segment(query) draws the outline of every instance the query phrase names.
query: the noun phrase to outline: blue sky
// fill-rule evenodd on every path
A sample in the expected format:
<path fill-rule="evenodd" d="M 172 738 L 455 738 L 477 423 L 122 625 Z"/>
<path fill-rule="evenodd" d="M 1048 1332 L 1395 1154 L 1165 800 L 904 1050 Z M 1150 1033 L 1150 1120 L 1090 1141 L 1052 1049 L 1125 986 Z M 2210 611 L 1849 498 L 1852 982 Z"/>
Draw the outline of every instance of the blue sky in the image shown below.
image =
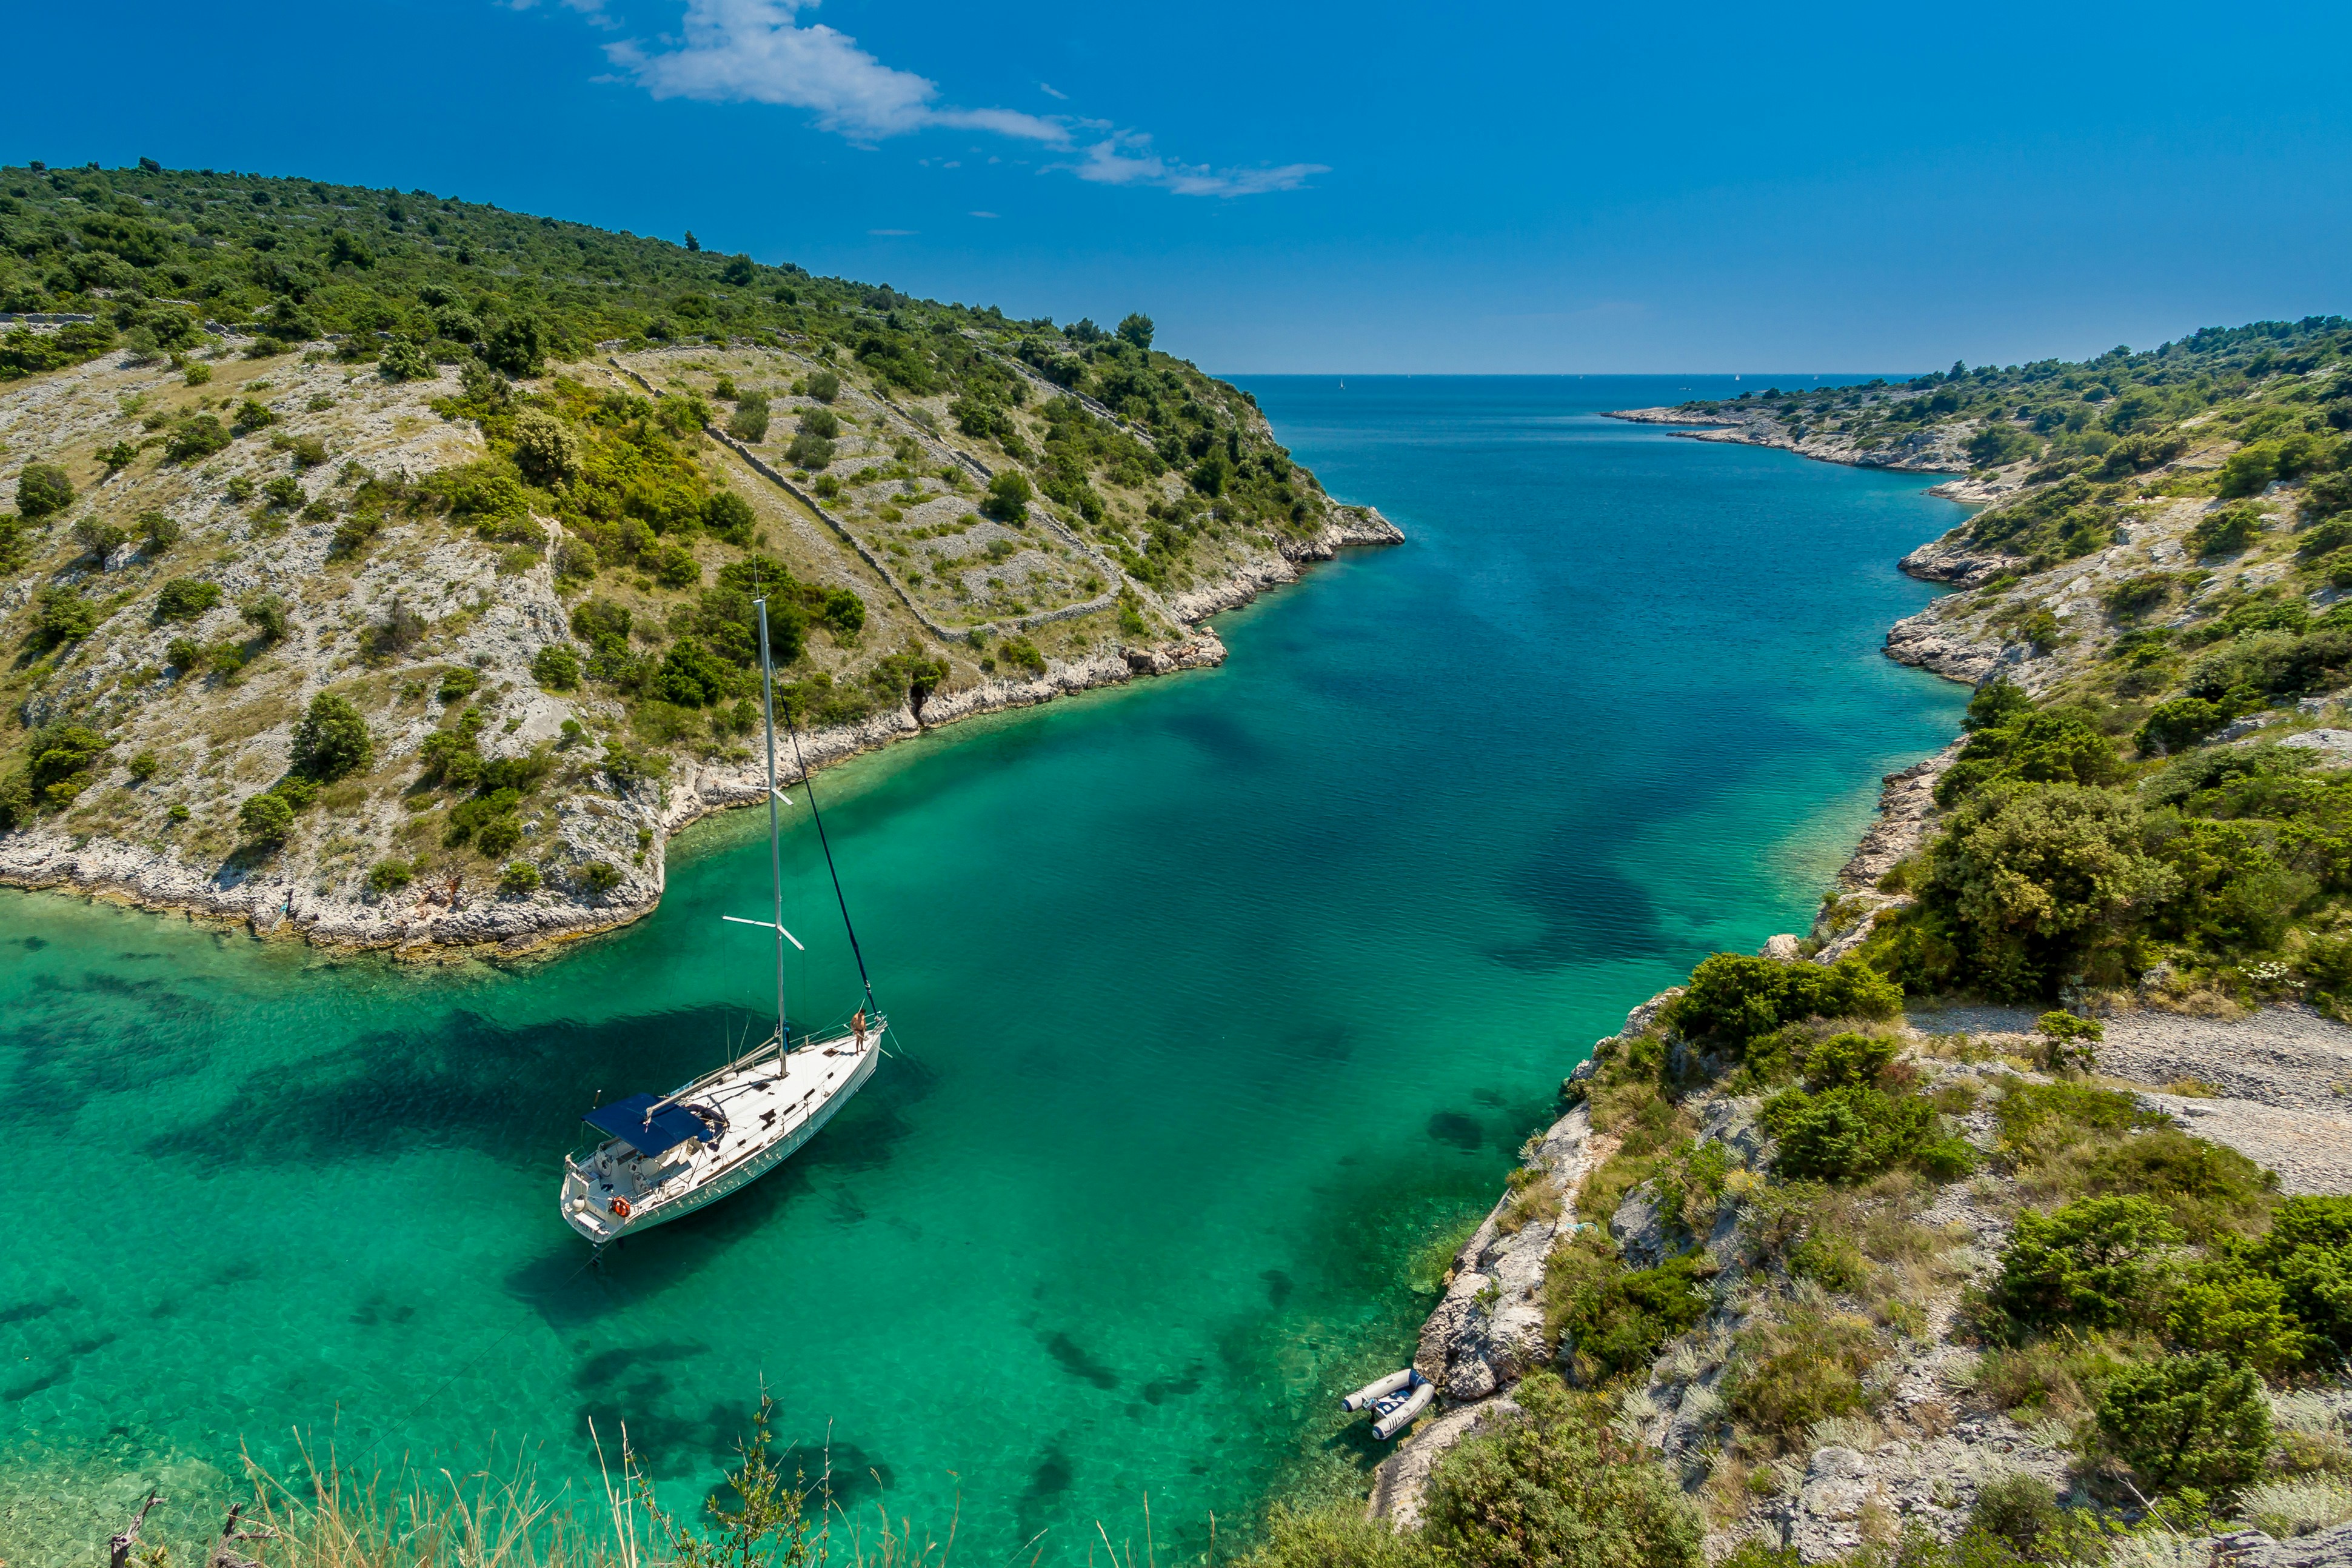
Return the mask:
<path fill-rule="evenodd" d="M 421 189 L 672 237 L 1029 316 L 1152 314 L 1163 345 L 1220 372 L 1878 371 L 2084 353 L 2256 318 L 2352 310 L 2352 10 L 2339 5 L 1286 5 L 1213 0 L 1158 8 L 1045 0 L 1008 10 L 896 0 L 436 0 L 195 6 L 121 0 L 94 43 L 87 13 L 16 25 L 22 56 L 0 110 L 0 160 L 215 166 Z"/>

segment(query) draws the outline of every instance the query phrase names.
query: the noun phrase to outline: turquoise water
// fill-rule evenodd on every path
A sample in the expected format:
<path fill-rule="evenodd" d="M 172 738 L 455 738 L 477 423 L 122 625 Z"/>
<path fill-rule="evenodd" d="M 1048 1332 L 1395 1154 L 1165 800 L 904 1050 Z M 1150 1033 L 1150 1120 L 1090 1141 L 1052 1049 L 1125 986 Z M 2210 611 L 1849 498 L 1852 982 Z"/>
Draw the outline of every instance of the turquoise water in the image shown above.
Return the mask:
<path fill-rule="evenodd" d="M 15 1171 L 0 1290 L 0 1554 L 20 1563 L 100 1540 L 154 1478 L 191 1510 L 250 1451 L 283 1466 L 299 1435 L 373 1468 L 534 1460 L 550 1486 L 593 1477 L 586 1427 L 629 1436 L 682 1506 L 713 1483 L 764 1378 L 790 1437 L 831 1444 L 853 1500 L 958 1526 L 960 1559 L 1081 1562 L 1095 1529 L 1139 1539 L 1147 1491 L 1157 1541 L 1197 1553 L 1214 1510 L 1227 1541 L 1273 1486 L 1339 1484 L 1371 1456 L 1328 1412 L 1333 1393 L 1403 1361 L 1423 1310 L 1406 1269 L 1431 1231 L 1481 1208 L 1589 1042 L 1707 950 L 1798 928 L 1870 810 L 1877 779 L 1951 734 L 1965 694 L 1880 657 L 1883 627 L 1929 597 L 1891 561 L 1958 516 L 1905 479 L 1602 422 L 1591 411 L 1718 390 L 1702 379 L 1253 380 L 1279 433 L 1340 497 L 1379 504 L 1412 542 L 1349 557 L 1221 622 L 1228 665 L 958 727 L 824 776 L 835 845 L 900 1053 L 815 1145 L 750 1193 L 630 1243 L 595 1273 L 553 1211 L 556 1171 L 592 1099 L 672 1083 L 718 1060 L 759 1010 L 768 971 L 757 934 L 718 919 L 764 908 L 764 824 L 740 814 L 687 836 L 657 915 L 545 964 L 425 972 L 297 949 L 47 895 L 0 895 L 0 1123 Z M 856 988 L 804 819 L 788 841 L 788 922 L 813 947 L 793 981 L 806 1022 L 845 1016 Z"/>

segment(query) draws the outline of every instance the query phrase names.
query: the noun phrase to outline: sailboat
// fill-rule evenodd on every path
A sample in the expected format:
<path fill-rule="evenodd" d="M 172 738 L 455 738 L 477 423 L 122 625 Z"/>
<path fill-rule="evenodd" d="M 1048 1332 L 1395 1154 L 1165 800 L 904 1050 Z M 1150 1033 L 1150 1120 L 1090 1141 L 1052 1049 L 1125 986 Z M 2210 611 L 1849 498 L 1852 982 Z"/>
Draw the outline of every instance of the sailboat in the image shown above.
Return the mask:
<path fill-rule="evenodd" d="M 779 805 L 793 803 L 777 786 L 772 667 L 769 648 L 766 601 L 757 599 L 766 737 L 772 919 L 721 916 L 729 922 L 771 928 L 775 948 L 776 1019 L 774 1032 L 750 1051 L 662 1096 L 642 1092 L 589 1111 L 583 1120 L 607 1136 L 584 1156 L 565 1158 L 558 1206 L 566 1223 L 597 1248 L 687 1215 L 746 1186 L 779 1166 L 809 1141 L 874 1075 L 887 1020 L 877 1012 L 835 872 L 833 882 L 864 988 L 863 1006 L 846 1029 L 824 1036 L 792 1037 L 785 1009 L 785 942 L 805 950 L 782 925 Z M 802 776 L 830 871 L 832 858 L 804 763 Z"/>

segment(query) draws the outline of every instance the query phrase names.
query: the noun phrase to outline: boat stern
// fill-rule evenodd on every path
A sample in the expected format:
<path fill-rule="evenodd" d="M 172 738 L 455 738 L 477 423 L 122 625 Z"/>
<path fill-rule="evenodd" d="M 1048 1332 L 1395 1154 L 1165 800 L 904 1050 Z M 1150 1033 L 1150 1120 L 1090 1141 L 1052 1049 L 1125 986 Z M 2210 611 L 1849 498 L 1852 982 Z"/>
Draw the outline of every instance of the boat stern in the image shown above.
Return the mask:
<path fill-rule="evenodd" d="M 559 1198 L 560 1213 L 568 1225 L 591 1243 L 600 1246 L 618 1238 L 626 1228 L 625 1220 L 613 1213 L 593 1187 L 587 1174 L 567 1156 Z"/>

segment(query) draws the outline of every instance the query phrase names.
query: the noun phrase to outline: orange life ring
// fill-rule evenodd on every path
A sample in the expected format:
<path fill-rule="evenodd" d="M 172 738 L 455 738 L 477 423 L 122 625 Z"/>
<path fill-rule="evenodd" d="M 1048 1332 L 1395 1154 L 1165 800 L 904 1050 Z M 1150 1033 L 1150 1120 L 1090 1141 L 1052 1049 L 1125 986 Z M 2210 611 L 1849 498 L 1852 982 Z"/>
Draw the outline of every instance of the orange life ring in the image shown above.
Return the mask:
<path fill-rule="evenodd" d="M 632 1212 L 631 1207 L 626 1199 L 616 1196 L 610 1200 L 609 1208 L 613 1215 L 623 1219 L 628 1218 Z"/>

